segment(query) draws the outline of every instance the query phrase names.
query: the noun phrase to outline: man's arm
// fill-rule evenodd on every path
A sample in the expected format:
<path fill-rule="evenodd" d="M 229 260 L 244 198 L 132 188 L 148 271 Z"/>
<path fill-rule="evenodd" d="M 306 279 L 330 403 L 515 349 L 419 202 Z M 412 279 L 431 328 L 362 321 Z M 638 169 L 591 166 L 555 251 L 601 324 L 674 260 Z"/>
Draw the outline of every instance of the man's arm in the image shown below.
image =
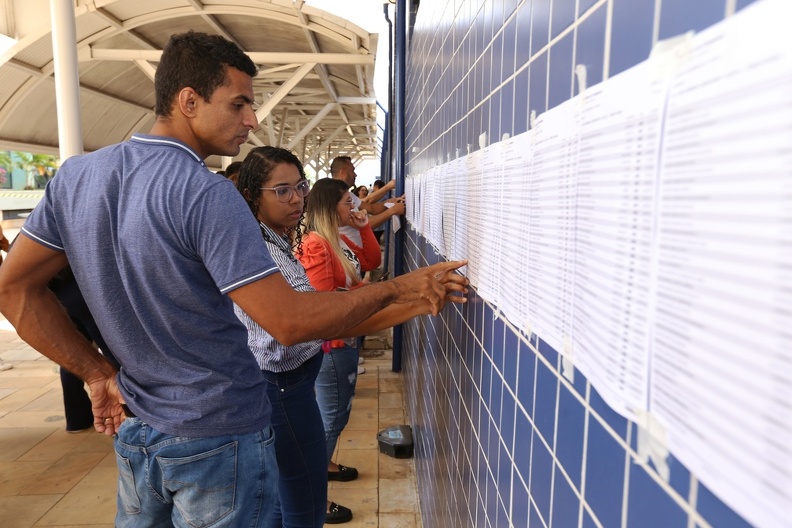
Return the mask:
<path fill-rule="evenodd" d="M 362 202 L 359 207 L 359 210 L 367 211 L 366 212 L 371 215 L 376 215 L 387 211 L 387 207 L 382 203 L 372 203 Z"/>
<path fill-rule="evenodd" d="M 369 218 L 369 224 L 373 230 L 381 225 L 394 215 L 403 215 L 405 212 L 405 206 L 404 202 L 398 202 L 389 208 L 386 207 L 385 211 L 379 214 L 375 214 Z"/>
<path fill-rule="evenodd" d="M 391 190 L 395 189 L 395 180 L 390 180 L 389 182 L 379 189 L 370 193 L 364 198 L 361 200 L 365 203 L 376 203 L 383 197 Z"/>
<path fill-rule="evenodd" d="M 448 276 L 450 272 L 462 266 L 465 262 L 446 262 L 423 268 L 389 281 L 379 282 L 347 292 L 296 292 L 280 274 L 274 274 L 229 292 L 228 296 L 257 323 L 281 343 L 287 346 L 314 339 L 331 339 L 350 335 L 350 330 L 373 314 L 393 303 L 409 303 L 417 300 L 428 306 L 428 312 L 437 315 L 446 301 Z"/>
<path fill-rule="evenodd" d="M 403 323 L 414 317 L 422 315 L 429 315 L 431 307 L 425 302 L 417 301 L 403 304 L 392 304 L 376 313 L 348 331 L 348 335 L 340 336 L 345 338 L 371 334 Z M 467 292 L 467 279 L 459 275 L 449 274 L 449 281 L 445 283 L 447 292 L 446 300 L 459 303 L 468 302 L 465 296 Z M 454 295 L 455 291 L 463 295 Z"/>
<path fill-rule="evenodd" d="M 101 354 L 97 352 L 77 330 L 47 285 L 52 277 L 67 264 L 66 254 L 46 247 L 25 236 L 19 236 L 4 263 L 0 267 L 0 311 L 15 328 L 20 337 L 38 351 L 84 380 L 90 387 L 95 419 L 94 424 L 97 431 L 110 435 L 114 434 L 123 419 L 122 400 L 115 382 L 115 369 Z"/>

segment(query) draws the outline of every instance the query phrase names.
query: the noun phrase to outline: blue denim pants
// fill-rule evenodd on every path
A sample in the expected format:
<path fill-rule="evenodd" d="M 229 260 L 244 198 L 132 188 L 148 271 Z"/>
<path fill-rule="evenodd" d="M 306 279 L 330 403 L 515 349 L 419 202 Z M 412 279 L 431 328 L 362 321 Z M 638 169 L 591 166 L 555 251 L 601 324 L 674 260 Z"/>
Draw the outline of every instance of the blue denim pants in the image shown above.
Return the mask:
<path fill-rule="evenodd" d="M 356 384 L 359 353 L 359 349 L 347 345 L 341 348 L 335 348 L 325 355 L 316 383 L 316 397 L 322 417 L 326 437 L 327 449 L 327 459 L 330 460 L 335 449 L 339 437 L 349 420 Z"/>
<path fill-rule="evenodd" d="M 277 465 L 271 427 L 253 434 L 200 438 L 176 437 L 159 432 L 138 418 L 126 418 L 115 438 L 116 459 L 119 472 L 116 527 L 177 527 L 191 528 L 198 527 L 227 528 L 268 526 L 277 495 Z"/>
<path fill-rule="evenodd" d="M 275 435 L 275 448 L 279 470 L 278 490 L 279 498 L 269 526 L 273 528 L 321 528 L 325 522 L 327 494 L 327 465 L 325 433 L 315 394 L 315 384 L 323 359 L 322 349 L 317 349 L 317 354 L 297 368 L 287 372 L 277 373 L 262 371 L 268 382 L 267 391 L 272 407 L 272 425 Z"/>

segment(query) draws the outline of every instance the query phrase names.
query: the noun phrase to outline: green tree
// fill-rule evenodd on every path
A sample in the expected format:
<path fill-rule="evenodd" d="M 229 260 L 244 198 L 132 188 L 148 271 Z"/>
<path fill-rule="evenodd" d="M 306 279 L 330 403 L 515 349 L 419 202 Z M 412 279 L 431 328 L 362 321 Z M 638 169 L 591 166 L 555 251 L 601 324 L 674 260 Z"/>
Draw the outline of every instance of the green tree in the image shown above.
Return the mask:
<path fill-rule="evenodd" d="M 27 176 L 26 189 L 34 189 L 43 187 L 54 175 L 58 166 L 58 158 L 52 155 L 15 152 L 18 159 L 18 166 L 24 170 Z"/>

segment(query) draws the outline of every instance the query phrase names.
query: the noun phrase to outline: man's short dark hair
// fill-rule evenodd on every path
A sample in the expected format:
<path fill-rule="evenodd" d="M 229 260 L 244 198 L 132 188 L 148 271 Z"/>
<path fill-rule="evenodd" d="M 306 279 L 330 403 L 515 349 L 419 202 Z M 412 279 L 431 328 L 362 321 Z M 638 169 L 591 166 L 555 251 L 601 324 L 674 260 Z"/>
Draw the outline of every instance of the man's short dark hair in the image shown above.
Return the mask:
<path fill-rule="evenodd" d="M 351 157 L 347 156 L 338 156 L 332 160 L 330 167 L 330 173 L 333 178 L 345 167 L 347 163 L 352 163 Z"/>
<path fill-rule="evenodd" d="M 156 116 L 169 116 L 176 96 L 184 87 L 191 87 L 204 99 L 209 101 L 214 91 L 225 82 L 226 68 L 231 66 L 253 77 L 258 73 L 256 66 L 240 47 L 220 36 L 189 31 L 181 34 L 172 35 L 162 54 L 155 76 L 155 91 L 156 97 L 155 112 Z"/>

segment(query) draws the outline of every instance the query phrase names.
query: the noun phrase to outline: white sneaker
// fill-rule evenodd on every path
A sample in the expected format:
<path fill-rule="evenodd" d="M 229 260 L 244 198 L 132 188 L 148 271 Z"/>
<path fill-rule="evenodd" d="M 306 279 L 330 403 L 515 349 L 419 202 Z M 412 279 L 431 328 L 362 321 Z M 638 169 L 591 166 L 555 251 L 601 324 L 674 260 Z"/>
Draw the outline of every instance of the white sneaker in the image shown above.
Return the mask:
<path fill-rule="evenodd" d="M 359 366 L 358 365 L 357 374 L 360 374 L 358 375 L 365 373 L 366 371 L 365 367 Z"/>
<path fill-rule="evenodd" d="M 365 358 L 361 357 L 359 357 L 358 364 L 359 365 L 361 365 L 365 362 Z"/>

